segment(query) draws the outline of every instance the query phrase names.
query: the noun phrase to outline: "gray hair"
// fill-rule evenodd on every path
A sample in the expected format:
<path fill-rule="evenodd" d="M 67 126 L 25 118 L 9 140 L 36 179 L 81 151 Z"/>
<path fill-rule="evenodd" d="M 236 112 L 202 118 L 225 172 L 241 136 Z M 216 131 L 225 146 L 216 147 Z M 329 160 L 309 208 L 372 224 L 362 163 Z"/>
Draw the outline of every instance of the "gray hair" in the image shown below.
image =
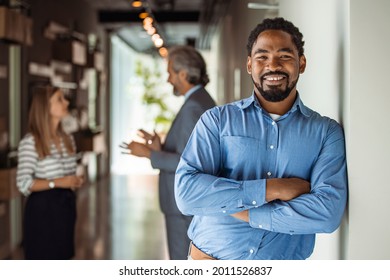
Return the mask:
<path fill-rule="evenodd" d="M 168 55 L 168 60 L 172 62 L 172 67 L 175 72 L 179 72 L 181 70 L 185 70 L 187 73 L 187 81 L 192 84 L 196 85 L 201 83 L 204 87 L 209 81 L 208 75 L 207 73 L 206 64 L 203 58 L 199 52 L 194 48 L 190 46 L 177 46 L 170 49 Z"/>

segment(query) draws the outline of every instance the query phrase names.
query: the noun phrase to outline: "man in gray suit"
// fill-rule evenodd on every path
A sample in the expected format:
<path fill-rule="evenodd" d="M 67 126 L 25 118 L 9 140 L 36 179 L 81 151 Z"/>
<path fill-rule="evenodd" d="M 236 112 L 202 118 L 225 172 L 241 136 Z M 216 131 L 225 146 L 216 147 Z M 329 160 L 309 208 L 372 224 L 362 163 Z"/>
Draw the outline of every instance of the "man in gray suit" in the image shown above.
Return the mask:
<path fill-rule="evenodd" d="M 152 167 L 160 170 L 159 181 L 159 194 L 160 206 L 165 218 L 170 259 L 176 260 L 187 259 L 187 255 L 190 241 L 186 233 L 193 216 L 185 216 L 178 210 L 174 195 L 174 182 L 175 172 L 182 153 L 186 145 L 190 135 L 197 121 L 204 112 L 216 105 L 214 101 L 204 87 L 209 81 L 206 69 L 206 64 L 200 53 L 190 46 L 181 46 L 169 49 L 168 60 L 168 82 L 172 84 L 175 96 L 185 96 L 185 102 L 176 116 L 167 135 L 164 143 L 162 144 L 159 137 L 156 133 L 150 134 L 143 130 L 139 131 L 140 136 L 144 138 L 144 143 L 133 141 L 126 146 L 132 155 L 136 156 L 150 158 Z"/>

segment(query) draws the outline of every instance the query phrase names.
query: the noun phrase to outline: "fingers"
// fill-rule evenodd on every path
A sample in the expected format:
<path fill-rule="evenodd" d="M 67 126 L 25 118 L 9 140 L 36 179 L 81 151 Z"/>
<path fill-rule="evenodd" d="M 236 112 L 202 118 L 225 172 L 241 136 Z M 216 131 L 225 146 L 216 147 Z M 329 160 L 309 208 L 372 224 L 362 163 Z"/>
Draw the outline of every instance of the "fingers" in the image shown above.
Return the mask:
<path fill-rule="evenodd" d="M 83 177 L 74 176 L 73 184 L 72 188 L 79 188 L 83 185 L 84 181 Z"/>
<path fill-rule="evenodd" d="M 156 139 L 159 141 L 159 137 L 155 130 L 153 130 L 153 134 L 151 134 L 146 131 L 142 129 L 140 129 L 137 131 L 137 135 L 142 138 L 145 142 L 145 145 L 152 145 L 153 143 Z M 135 141 L 133 141 L 129 143 L 123 142 L 119 145 L 120 148 L 127 149 L 131 150 L 131 147 L 134 142 Z M 122 152 L 122 154 L 130 154 L 127 152 Z M 140 142 L 139 144 L 141 144 Z"/>
<path fill-rule="evenodd" d="M 142 137 L 147 145 L 151 145 L 155 140 L 159 138 L 158 134 L 157 134 L 156 130 L 153 130 L 153 134 L 151 134 L 147 132 L 142 129 L 138 130 L 139 134 L 138 135 Z"/>
<path fill-rule="evenodd" d="M 84 178 L 82 177 L 77 177 L 78 179 L 78 185 L 81 186 L 84 184 Z"/>
<path fill-rule="evenodd" d="M 147 140 L 152 138 L 153 136 L 149 133 L 142 129 L 139 129 L 138 131 L 138 135 L 142 137 Z"/>
<path fill-rule="evenodd" d="M 128 149 L 128 147 L 130 144 L 129 142 L 129 144 L 125 142 L 123 142 L 118 146 L 121 148 Z"/>

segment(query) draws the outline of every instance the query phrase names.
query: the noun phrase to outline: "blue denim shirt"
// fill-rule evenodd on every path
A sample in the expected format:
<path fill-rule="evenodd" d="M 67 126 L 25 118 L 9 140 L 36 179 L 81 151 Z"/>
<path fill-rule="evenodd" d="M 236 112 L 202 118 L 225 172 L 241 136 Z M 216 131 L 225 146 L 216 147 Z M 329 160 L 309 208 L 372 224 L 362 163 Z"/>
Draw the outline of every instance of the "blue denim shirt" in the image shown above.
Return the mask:
<path fill-rule="evenodd" d="M 197 247 L 206 253 L 218 259 L 305 259 L 311 255 L 315 241 L 315 233 L 327 233 L 337 230 L 344 212 L 347 196 L 347 185 L 345 147 L 343 130 L 336 121 L 322 116 L 305 106 L 298 95 L 294 104 L 290 110 L 276 121 L 262 108 L 254 95 L 249 98 L 226 105 L 212 108 L 202 115 L 195 128 L 182 155 L 175 175 L 175 196 L 179 209 L 186 215 L 195 215 L 188 231 L 189 237 Z M 266 183 L 267 178 L 288 178 L 297 177 L 311 182 L 311 192 L 288 201 L 275 200 L 270 202 L 265 201 Z M 249 223 L 236 219 L 228 214 L 249 210 Z"/>

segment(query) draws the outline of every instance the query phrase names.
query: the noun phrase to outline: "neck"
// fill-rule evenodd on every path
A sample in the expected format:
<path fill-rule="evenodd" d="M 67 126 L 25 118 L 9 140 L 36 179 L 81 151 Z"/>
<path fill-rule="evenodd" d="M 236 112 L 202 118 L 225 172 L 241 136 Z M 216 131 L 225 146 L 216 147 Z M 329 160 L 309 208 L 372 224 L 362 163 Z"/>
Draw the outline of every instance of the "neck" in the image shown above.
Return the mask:
<path fill-rule="evenodd" d="M 258 92 L 257 92 L 255 88 L 255 94 L 259 102 L 263 109 L 272 114 L 283 115 L 289 111 L 293 105 L 295 101 L 297 94 L 295 89 L 292 90 L 288 97 L 283 100 L 279 102 L 271 102 L 264 99 L 262 95 Z"/>
<path fill-rule="evenodd" d="M 195 86 L 195 85 L 187 83 L 183 89 L 183 91 L 182 95 L 184 96 L 189 90 Z"/>
<path fill-rule="evenodd" d="M 52 137 L 56 137 L 58 136 L 57 134 L 58 128 L 60 121 L 55 119 L 52 120 L 51 133 Z"/>

